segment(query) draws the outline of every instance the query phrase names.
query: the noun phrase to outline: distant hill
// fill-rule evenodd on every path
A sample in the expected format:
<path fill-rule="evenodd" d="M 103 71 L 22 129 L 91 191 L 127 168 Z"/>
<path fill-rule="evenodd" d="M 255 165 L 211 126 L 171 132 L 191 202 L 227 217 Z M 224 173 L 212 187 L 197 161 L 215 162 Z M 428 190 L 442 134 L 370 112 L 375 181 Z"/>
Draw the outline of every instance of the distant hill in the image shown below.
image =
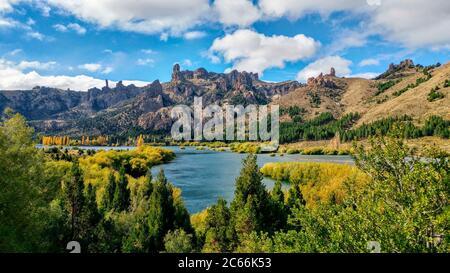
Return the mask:
<path fill-rule="evenodd" d="M 181 71 L 179 65 L 174 65 L 170 82 L 161 83 L 157 80 L 147 86 L 139 87 L 132 85 L 125 86 L 119 81 L 115 87 L 109 87 L 107 83 L 102 89 L 93 88 L 85 92 L 63 90 L 47 87 L 36 87 L 31 90 L 7 91 L 0 91 L 0 110 L 9 107 L 25 116 L 36 130 L 45 134 L 62 134 L 76 136 L 85 135 L 143 133 L 167 133 L 173 121 L 170 117 L 170 108 L 178 104 L 192 104 L 195 96 L 203 96 L 205 105 L 212 103 L 248 104 L 253 103 L 261 104 L 276 103 L 284 109 L 294 105 L 302 108 L 307 119 L 313 118 L 321 113 L 330 112 L 337 118 L 351 112 L 359 112 L 361 117 L 356 125 L 373 121 L 385 117 L 407 114 L 419 121 L 430 115 L 438 115 L 450 120 L 450 88 L 444 86 L 444 82 L 450 79 L 450 63 L 440 66 L 425 67 L 413 64 L 411 60 L 406 60 L 397 65 L 391 65 L 386 72 L 371 80 L 359 78 L 336 78 L 334 68 L 328 74 L 309 79 L 307 84 L 291 81 L 273 83 L 261 81 L 257 74 L 244 72 L 216 73 L 200 68 L 194 71 Z M 437 86 L 443 97 L 432 101 L 428 101 L 428 93 Z M 281 120 L 289 120 L 289 115 L 284 115 Z"/>
<path fill-rule="evenodd" d="M 309 79 L 307 84 L 284 96 L 274 99 L 273 103 L 279 104 L 283 107 L 298 106 L 304 109 L 307 117 L 312 118 L 323 112 L 330 112 L 337 118 L 352 112 L 360 113 L 361 117 L 355 126 L 375 121 L 385 117 L 407 115 L 411 116 L 415 121 L 419 123 L 429 116 L 434 115 L 442 116 L 446 119 L 450 119 L 450 88 L 444 86 L 446 80 L 450 80 L 450 63 L 425 67 L 413 64 L 411 60 L 406 60 L 397 65 L 391 65 L 387 71 L 374 79 L 352 78 L 338 78 L 332 73 Z M 429 92 L 437 86 L 444 97 L 433 101 L 428 100 Z"/>

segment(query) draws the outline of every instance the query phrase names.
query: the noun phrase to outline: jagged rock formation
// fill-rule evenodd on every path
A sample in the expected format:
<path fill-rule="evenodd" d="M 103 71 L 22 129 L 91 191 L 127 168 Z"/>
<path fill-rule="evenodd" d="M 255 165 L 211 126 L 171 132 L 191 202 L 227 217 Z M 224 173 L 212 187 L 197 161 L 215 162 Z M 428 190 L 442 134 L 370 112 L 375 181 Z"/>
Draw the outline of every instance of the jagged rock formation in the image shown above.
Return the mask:
<path fill-rule="evenodd" d="M 320 75 L 316 77 L 312 77 L 307 80 L 307 85 L 309 86 L 322 87 L 332 88 L 336 88 L 336 85 L 334 81 L 333 80 L 334 77 L 336 77 L 336 72 L 334 68 L 332 67 L 329 74 L 323 75 L 323 73 L 320 73 Z"/>
<path fill-rule="evenodd" d="M 234 70 L 229 73 L 219 73 L 209 72 L 203 68 L 199 68 L 194 71 L 187 70 L 183 71 L 176 63 L 173 67 L 171 81 L 162 84 L 157 80 L 147 86 L 139 87 L 132 85 L 125 86 L 121 80 L 112 89 L 106 79 L 104 88 L 92 88 L 85 92 L 70 91 L 44 87 L 37 87 L 32 90 L 20 91 L 0 91 L 0 110 L 10 107 L 24 115 L 38 131 L 65 131 L 75 135 L 83 133 L 107 133 L 125 131 L 132 127 L 139 127 L 144 130 L 167 131 L 171 126 L 170 108 L 178 104 L 192 105 L 195 96 L 202 96 L 204 105 L 215 103 L 219 104 L 230 103 L 234 104 L 269 103 L 273 97 L 287 94 L 302 85 L 295 81 L 291 81 L 279 83 L 270 83 L 259 80 L 258 75 L 254 73 L 240 72 Z"/>
<path fill-rule="evenodd" d="M 391 79 L 403 77 L 409 72 L 415 68 L 414 62 L 410 59 L 402 60 L 399 64 L 395 64 L 391 63 L 386 71 L 374 79 Z"/>

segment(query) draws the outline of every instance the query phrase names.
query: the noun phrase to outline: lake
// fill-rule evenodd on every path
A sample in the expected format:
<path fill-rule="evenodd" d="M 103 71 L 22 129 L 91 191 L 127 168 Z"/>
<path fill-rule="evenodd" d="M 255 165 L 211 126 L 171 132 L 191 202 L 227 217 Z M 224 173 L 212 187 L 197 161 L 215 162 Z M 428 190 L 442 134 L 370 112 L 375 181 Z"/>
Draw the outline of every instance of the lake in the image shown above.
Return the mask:
<path fill-rule="evenodd" d="M 152 169 L 152 172 L 155 177 L 159 170 L 163 169 L 169 181 L 182 190 L 182 195 L 186 206 L 190 213 L 198 212 L 210 206 L 216 202 L 219 197 L 224 197 L 229 203 L 232 199 L 234 194 L 234 185 L 236 177 L 238 176 L 241 168 L 241 161 L 247 155 L 228 152 L 220 152 L 208 150 L 196 150 L 195 147 L 187 147 L 183 150 L 178 147 L 164 147 L 173 150 L 176 154 L 176 158 L 169 163 L 157 166 Z M 260 154 L 258 157 L 258 164 L 261 168 L 265 163 L 274 162 L 327 162 L 345 164 L 353 164 L 354 162 L 350 156 L 301 155 L 288 155 L 271 157 L 269 154 Z M 273 187 L 274 181 L 265 177 L 264 182 L 269 189 Z"/>
<path fill-rule="evenodd" d="M 239 175 L 242 159 L 247 155 L 230 152 L 220 152 L 209 150 L 198 150 L 194 147 L 188 147 L 181 149 L 177 146 L 163 147 L 172 150 L 176 153 L 176 158 L 169 163 L 153 167 L 152 171 L 154 178 L 162 167 L 164 170 L 165 174 L 169 181 L 182 190 L 182 194 L 186 207 L 190 213 L 196 213 L 210 206 L 215 203 L 220 196 L 229 202 L 232 200 L 234 193 L 234 185 L 236 177 Z M 349 156 L 306 155 L 293 154 L 291 155 L 286 154 L 282 157 L 278 156 L 272 157 L 268 154 L 260 154 L 258 157 L 258 164 L 261 168 L 265 163 L 274 162 L 326 162 L 344 164 L 354 164 L 353 159 Z M 133 149 L 136 147 L 99 147 L 91 146 L 86 148 L 96 150 L 110 150 L 108 149 L 123 150 Z M 274 186 L 274 181 L 268 178 L 264 178 L 264 182 L 267 188 L 270 189 Z M 36 147 L 43 147 L 39 145 Z"/>

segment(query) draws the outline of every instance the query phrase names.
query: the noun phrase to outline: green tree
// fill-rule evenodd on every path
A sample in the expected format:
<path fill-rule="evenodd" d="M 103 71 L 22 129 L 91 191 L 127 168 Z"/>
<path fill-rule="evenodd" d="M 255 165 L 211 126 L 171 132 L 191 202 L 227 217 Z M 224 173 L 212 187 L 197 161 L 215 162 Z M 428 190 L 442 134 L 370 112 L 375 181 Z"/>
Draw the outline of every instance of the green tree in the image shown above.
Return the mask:
<path fill-rule="evenodd" d="M 236 180 L 236 186 L 234 198 L 231 204 L 231 212 L 233 216 L 233 222 L 237 233 L 242 234 L 249 233 L 253 231 L 269 231 L 272 227 L 272 223 L 270 223 L 270 202 L 269 195 L 262 181 L 263 177 L 259 170 L 257 163 L 257 157 L 253 154 L 248 155 L 243 161 L 243 166 L 239 176 Z"/>
<path fill-rule="evenodd" d="M 82 220 L 81 216 L 85 203 L 83 174 L 78 162 L 74 162 L 71 169 L 70 174 L 70 178 L 65 184 L 64 191 L 64 195 L 67 208 L 70 218 L 71 236 L 72 240 L 80 240 L 81 238 Z"/>
<path fill-rule="evenodd" d="M 165 235 L 164 240 L 165 251 L 169 253 L 189 253 L 193 251 L 193 238 L 192 234 L 190 234 L 186 233 L 183 229 L 177 229 L 173 231 L 170 231 Z"/>
<path fill-rule="evenodd" d="M 175 210 L 173 204 L 173 200 L 171 188 L 169 186 L 163 170 L 161 170 L 158 175 L 157 179 L 153 185 L 153 190 L 149 199 L 149 209 L 148 220 L 149 235 L 151 239 L 151 251 L 159 251 L 163 249 L 163 240 L 166 233 L 174 227 L 174 214 Z"/>
<path fill-rule="evenodd" d="M 5 119 L 0 122 L 0 235 L 0 252 L 21 252 L 26 251 L 41 250 L 41 244 L 40 240 L 45 223 L 42 222 L 42 213 L 46 208 L 45 193 L 52 194 L 51 187 L 54 185 L 47 185 L 45 180 L 43 166 L 44 159 L 42 153 L 36 150 L 32 140 L 33 130 L 27 126 L 25 119 L 20 114 L 13 114 L 12 110 L 8 109 L 4 113 Z"/>
<path fill-rule="evenodd" d="M 128 187 L 128 181 L 125 172 L 125 168 L 122 166 L 119 171 L 119 177 L 115 190 L 113 202 L 113 208 L 118 211 L 125 211 L 129 209 L 130 205 L 130 191 Z"/>
<path fill-rule="evenodd" d="M 235 247 L 237 238 L 235 234 L 234 227 L 231 223 L 231 214 L 229 209 L 224 199 L 220 198 L 217 203 L 210 207 L 207 211 L 207 216 L 205 220 L 205 242 L 203 246 L 203 252 L 211 252 L 216 253 L 231 252 Z"/>
<path fill-rule="evenodd" d="M 103 197 L 102 205 L 104 211 L 107 211 L 113 208 L 114 194 L 115 196 L 116 186 L 116 181 L 115 176 L 113 172 L 110 172 Z"/>
<path fill-rule="evenodd" d="M 280 230 L 285 228 L 287 223 L 287 216 L 288 208 L 285 204 L 284 199 L 284 194 L 282 190 L 282 185 L 281 181 L 277 180 L 274 186 L 274 187 L 271 192 L 272 207 L 271 212 L 272 210 L 272 219 L 273 229 L 276 230 Z"/>

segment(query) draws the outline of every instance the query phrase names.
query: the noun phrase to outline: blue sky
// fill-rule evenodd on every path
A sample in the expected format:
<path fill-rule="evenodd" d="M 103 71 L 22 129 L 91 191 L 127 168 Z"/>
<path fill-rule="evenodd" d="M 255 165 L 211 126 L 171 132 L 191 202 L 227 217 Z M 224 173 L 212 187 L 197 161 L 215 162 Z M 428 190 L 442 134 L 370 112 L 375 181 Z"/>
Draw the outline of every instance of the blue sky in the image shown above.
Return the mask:
<path fill-rule="evenodd" d="M 384 71 L 389 63 L 411 58 L 417 63 L 426 65 L 438 62 L 445 63 L 449 61 L 450 43 L 450 1 L 392 0 L 342 0 L 338 1 L 312 0 L 299 1 L 285 0 L 272 1 L 266 0 L 253 1 L 247 0 L 163 0 L 134 1 L 128 5 L 125 1 L 76 1 L 54 0 L 45 1 L 23 0 L 0 0 L 0 89 L 17 89 L 30 88 L 36 85 L 46 85 L 83 91 L 90 87 L 103 85 L 103 80 L 132 80 L 141 85 L 154 80 L 169 81 L 173 63 L 180 63 L 183 69 L 195 69 L 202 66 L 210 71 L 223 72 L 232 69 L 245 70 L 260 73 L 262 79 L 269 81 L 297 80 L 302 81 L 321 72 L 327 72 L 332 65 L 340 76 L 353 76 L 370 77 Z"/>

